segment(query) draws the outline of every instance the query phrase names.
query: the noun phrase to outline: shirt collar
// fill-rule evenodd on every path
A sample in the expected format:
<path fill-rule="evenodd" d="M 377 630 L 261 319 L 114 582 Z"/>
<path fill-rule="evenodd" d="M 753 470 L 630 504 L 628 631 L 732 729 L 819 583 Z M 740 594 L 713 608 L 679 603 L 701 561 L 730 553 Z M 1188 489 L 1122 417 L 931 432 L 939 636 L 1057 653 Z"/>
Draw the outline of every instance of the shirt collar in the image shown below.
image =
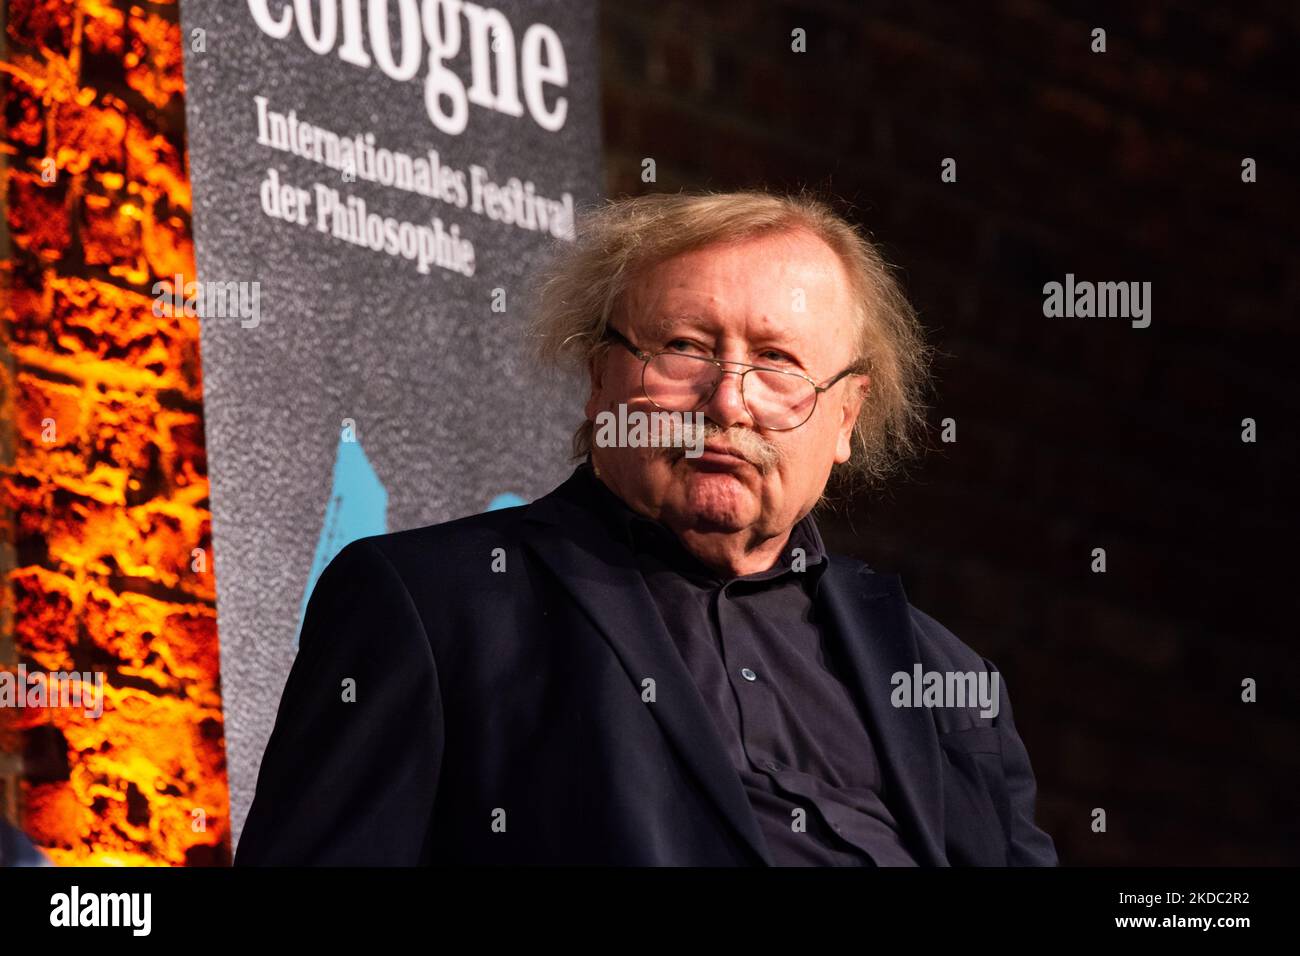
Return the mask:
<path fill-rule="evenodd" d="M 678 573 L 720 586 L 739 581 L 756 583 L 774 581 L 785 576 L 802 572 L 805 579 L 816 583 L 828 564 L 823 540 L 812 514 L 806 515 L 793 526 L 783 553 L 769 569 L 737 577 L 723 577 L 689 553 L 669 528 L 633 510 L 597 476 L 589 456 L 578 468 L 576 474 L 582 482 L 590 486 L 590 499 L 616 535 L 634 551 L 653 551 Z M 801 549 L 800 561 L 796 564 L 796 549 Z"/>

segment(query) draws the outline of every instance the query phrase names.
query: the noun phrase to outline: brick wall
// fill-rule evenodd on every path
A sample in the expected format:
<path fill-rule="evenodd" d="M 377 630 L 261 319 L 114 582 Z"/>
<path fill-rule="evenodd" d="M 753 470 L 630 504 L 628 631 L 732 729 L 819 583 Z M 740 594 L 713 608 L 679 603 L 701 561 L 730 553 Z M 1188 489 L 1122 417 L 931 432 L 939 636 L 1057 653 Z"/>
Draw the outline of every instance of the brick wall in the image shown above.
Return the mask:
<path fill-rule="evenodd" d="M 224 751 L 196 318 L 153 314 L 154 282 L 193 274 L 178 15 L 174 3 L 6 1 L 3 125 L 0 142 L 7 215 L 3 226 L 3 364 L 0 368 L 0 495 L 4 610 L 0 666 L 103 672 L 107 687 L 102 718 L 65 708 L 1 713 L 1 812 L 15 817 L 58 864 L 208 865 L 230 860 Z"/>
<path fill-rule="evenodd" d="M 933 452 L 888 493 L 847 501 L 825 530 L 831 545 L 901 574 L 910 598 L 1002 668 L 1040 783 L 1040 817 L 1068 864 L 1238 864 L 1295 862 L 1300 841 L 1291 795 L 1298 768 L 1294 625 L 1281 611 L 1294 590 L 1286 514 L 1296 470 L 1293 323 L 1300 306 L 1297 51 L 1300 28 L 1293 5 L 1051 4 L 1023 0 L 974 6 L 948 3 L 732 3 L 603 4 L 601 35 L 607 192 L 810 185 L 843 197 L 897 265 L 937 348 Z M 1121 319 L 1044 319 L 1042 285 L 1070 272 L 1081 279 L 1152 282 L 1152 327 L 1137 330 Z M 957 443 L 940 443 L 936 425 L 947 416 L 957 420 Z M 1240 702 L 1242 678 L 1259 680 L 1259 703 Z M 1242 418 L 1258 420 L 1259 441 L 1240 441 Z M 1107 29 L 1107 53 L 1090 52 L 1092 28 Z M 957 183 L 940 182 L 942 158 L 957 159 Z M 1090 572 L 1092 548 L 1107 549 L 1107 573 Z M 1241 182 L 1242 158 L 1257 159 L 1258 183 Z M 640 182 L 644 157 L 656 159 L 657 183 Z M 1091 832 L 1092 808 L 1107 810 L 1107 832 Z M 792 29 L 807 31 L 807 53 L 791 52 Z"/>

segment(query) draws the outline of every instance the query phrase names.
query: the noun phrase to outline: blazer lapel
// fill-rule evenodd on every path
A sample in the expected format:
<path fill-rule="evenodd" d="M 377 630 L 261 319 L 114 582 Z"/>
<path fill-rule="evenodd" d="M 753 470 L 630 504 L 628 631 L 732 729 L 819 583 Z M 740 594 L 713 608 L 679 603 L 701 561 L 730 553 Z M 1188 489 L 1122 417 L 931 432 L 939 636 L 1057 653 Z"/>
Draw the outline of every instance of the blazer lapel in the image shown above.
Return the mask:
<path fill-rule="evenodd" d="M 838 637 L 850 670 L 845 676 L 870 724 L 868 728 L 891 790 L 889 808 L 916 836 L 923 865 L 948 865 L 944 848 L 941 756 L 932 716 L 926 708 L 896 708 L 890 703 L 892 674 L 902 671 L 910 674 L 920 658 L 910 619 L 908 602 L 897 574 L 873 573 L 860 564 L 832 558 L 819 586 L 818 599 L 828 612 L 833 638 Z"/>
<path fill-rule="evenodd" d="M 667 631 L 630 550 L 613 539 L 589 510 L 564 497 L 571 480 L 530 506 L 529 518 L 539 523 L 539 536 L 524 543 L 554 574 L 614 650 L 636 689 L 646 677 L 654 678 L 659 702 L 646 705 L 698 782 L 760 862 L 771 866 L 773 862 L 739 776 L 732 766 L 699 692 Z"/>

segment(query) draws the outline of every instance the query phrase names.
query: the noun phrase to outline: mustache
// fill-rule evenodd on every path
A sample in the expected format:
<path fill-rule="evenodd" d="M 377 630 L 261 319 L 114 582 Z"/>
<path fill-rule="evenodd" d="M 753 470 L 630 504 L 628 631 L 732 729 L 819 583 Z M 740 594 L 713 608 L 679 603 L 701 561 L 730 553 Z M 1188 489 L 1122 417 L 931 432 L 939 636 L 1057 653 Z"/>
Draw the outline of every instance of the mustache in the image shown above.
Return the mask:
<path fill-rule="evenodd" d="M 780 446 L 752 430 L 738 426 L 725 429 L 711 422 L 705 422 L 702 426 L 688 420 L 681 425 L 681 447 L 667 447 L 662 449 L 662 453 L 674 460 L 684 457 L 688 447 L 702 448 L 710 441 L 722 443 L 730 450 L 739 455 L 762 472 L 767 472 L 783 460 L 784 452 Z"/>

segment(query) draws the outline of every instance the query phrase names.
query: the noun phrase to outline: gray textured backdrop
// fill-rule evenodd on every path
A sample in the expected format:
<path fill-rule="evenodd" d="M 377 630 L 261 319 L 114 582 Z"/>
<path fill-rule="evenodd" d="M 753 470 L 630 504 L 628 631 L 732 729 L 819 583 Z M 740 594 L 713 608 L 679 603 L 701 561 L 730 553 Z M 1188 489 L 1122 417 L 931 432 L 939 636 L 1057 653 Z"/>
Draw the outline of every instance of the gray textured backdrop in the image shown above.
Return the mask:
<path fill-rule="evenodd" d="M 238 320 L 203 317 L 201 343 L 232 825 L 236 842 L 252 796 L 257 768 L 295 650 L 299 610 L 325 519 L 342 419 L 356 420 L 359 442 L 388 492 L 388 529 L 410 528 L 481 511 L 496 494 L 513 492 L 531 500 L 567 475 L 567 442 L 580 413 L 580 398 L 569 383 L 536 377 L 520 344 L 522 288 L 544 250 L 557 241 L 413 194 L 361 181 L 344 184 L 334 170 L 258 143 L 254 95 L 340 133 L 374 131 L 379 144 L 416 153 L 437 148 L 444 163 L 465 170 L 476 162 L 498 183 L 517 175 L 551 198 L 570 191 L 579 209 L 596 199 L 600 188 L 599 121 L 594 2 L 496 3 L 514 27 L 516 44 L 533 21 L 548 23 L 562 38 L 569 69 L 567 121 L 559 132 L 471 105 L 465 133 L 446 136 L 429 119 L 422 99 L 428 47 L 416 79 L 404 83 L 308 49 L 296 29 L 281 41 L 262 34 L 242 0 L 186 0 L 182 8 L 186 50 L 187 112 L 199 281 L 259 281 L 262 319 L 258 328 L 243 328 Z M 308 188 L 315 181 L 363 198 L 374 211 L 418 222 L 438 214 L 447 226 L 454 221 L 475 245 L 478 269 L 472 279 L 435 268 L 423 276 L 408 262 L 265 216 L 258 189 L 272 166 L 286 180 Z M 468 84 L 468 37 L 449 66 Z M 491 311 L 491 289 L 506 288 L 508 312 Z M 205 53 L 189 50 L 196 29 L 204 30 Z M 272 0 L 273 16 L 288 4 Z"/>

